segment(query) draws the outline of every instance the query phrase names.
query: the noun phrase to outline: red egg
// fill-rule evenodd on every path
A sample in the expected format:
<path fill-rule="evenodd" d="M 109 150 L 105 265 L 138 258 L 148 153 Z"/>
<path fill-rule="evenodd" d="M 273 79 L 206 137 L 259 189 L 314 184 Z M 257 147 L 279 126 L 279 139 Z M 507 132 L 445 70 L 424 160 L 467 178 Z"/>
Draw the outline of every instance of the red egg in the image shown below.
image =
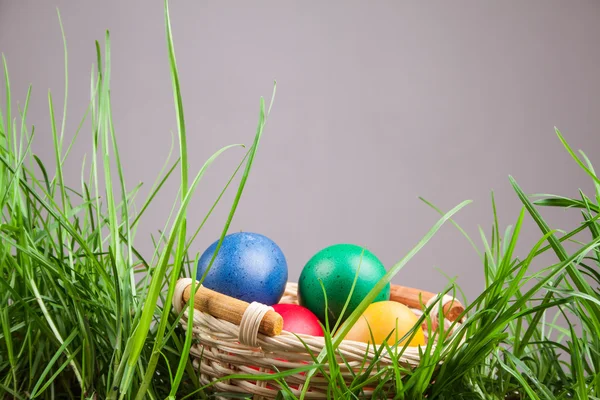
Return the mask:
<path fill-rule="evenodd" d="M 281 315 L 283 319 L 283 330 L 293 333 L 300 334 L 305 334 L 315 336 L 324 336 L 322 328 L 316 315 L 306 308 L 302 306 L 293 304 L 276 304 L 272 306 L 275 312 Z"/>
<path fill-rule="evenodd" d="M 304 307 L 293 304 L 276 304 L 272 306 L 275 312 L 281 315 L 283 322 L 283 330 L 297 334 L 303 334 L 315 336 L 324 336 L 322 328 L 317 317 L 311 311 Z M 290 385 L 291 388 L 296 389 L 300 388 L 296 385 Z M 251 366 L 249 367 L 255 370 L 259 370 L 259 368 L 255 366 Z M 278 361 L 288 361 L 278 357 Z M 269 371 L 268 374 L 274 373 L 273 371 Z M 303 362 L 303 364 L 308 364 L 307 362 Z M 301 373 L 303 376 L 305 373 Z"/>

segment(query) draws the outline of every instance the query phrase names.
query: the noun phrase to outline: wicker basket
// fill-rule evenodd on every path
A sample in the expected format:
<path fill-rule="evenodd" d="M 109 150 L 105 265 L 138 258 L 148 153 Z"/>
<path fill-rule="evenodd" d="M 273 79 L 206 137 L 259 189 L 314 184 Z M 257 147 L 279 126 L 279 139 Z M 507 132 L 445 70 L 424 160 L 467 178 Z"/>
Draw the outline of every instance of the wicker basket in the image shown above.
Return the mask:
<path fill-rule="evenodd" d="M 258 333 L 258 324 L 269 307 L 253 303 L 247 310 L 242 321 L 239 325 L 215 317 L 206 312 L 194 308 L 193 343 L 190 351 L 194 367 L 198 370 L 201 383 L 206 385 L 218 378 L 222 378 L 234 374 L 262 374 L 273 371 L 274 365 L 280 372 L 308 365 L 313 359 L 306 349 L 307 345 L 314 356 L 318 355 L 325 346 L 324 338 L 306 335 L 297 335 L 284 331 L 276 336 L 269 336 Z M 229 379 L 214 383 L 211 387 L 216 392 L 251 394 L 254 399 L 275 399 L 280 388 L 276 381 Z M 365 353 L 368 353 L 368 360 L 374 357 L 374 347 L 366 343 L 343 340 L 337 350 L 343 357 L 336 354 L 343 377 L 349 382 L 353 381 L 352 372 L 348 370 L 348 366 L 359 368 L 364 364 Z M 317 372 L 311 379 L 305 399 L 327 399 L 327 380 Z M 433 327 L 437 326 L 438 309 L 456 300 L 447 295 L 434 297 L 426 304 L 426 308 L 432 307 L 430 316 Z M 175 291 L 174 310 L 179 313 L 185 308 L 184 292 L 192 283 L 192 279 L 184 278 L 179 280 Z M 409 367 L 416 367 L 419 363 L 419 347 L 407 347 L 398 361 Z M 305 382 L 305 374 L 295 374 L 284 378 L 295 394 L 299 395 Z M 297 283 L 288 283 L 280 303 L 297 304 Z M 392 357 L 383 353 L 376 362 L 381 366 L 392 365 Z M 189 316 L 187 309 L 182 316 L 180 324 L 187 326 Z M 424 314 L 420 309 L 410 308 L 418 316 Z M 464 318 L 454 324 L 453 331 L 464 322 Z M 446 318 L 444 322 L 447 329 L 452 325 Z M 447 340 L 451 341 L 456 338 L 451 332 Z M 370 396 L 370 392 L 365 389 L 365 395 Z M 425 335 L 427 341 L 427 329 Z"/>

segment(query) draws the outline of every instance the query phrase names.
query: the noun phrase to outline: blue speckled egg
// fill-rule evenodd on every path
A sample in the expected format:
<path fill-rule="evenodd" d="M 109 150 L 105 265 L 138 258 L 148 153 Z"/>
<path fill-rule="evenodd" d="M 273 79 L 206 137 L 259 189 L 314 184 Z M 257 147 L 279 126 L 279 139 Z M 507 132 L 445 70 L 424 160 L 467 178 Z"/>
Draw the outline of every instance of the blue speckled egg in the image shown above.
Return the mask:
<path fill-rule="evenodd" d="M 256 301 L 270 306 L 279 302 L 284 292 L 288 277 L 288 269 L 285 257 L 278 245 L 264 235 L 247 232 L 232 233 L 225 237 L 213 264 L 208 273 L 203 283 L 205 287 L 241 300 L 248 302 Z M 207 269 L 218 244 L 218 239 L 207 248 L 198 261 L 197 280 L 200 280 Z"/>

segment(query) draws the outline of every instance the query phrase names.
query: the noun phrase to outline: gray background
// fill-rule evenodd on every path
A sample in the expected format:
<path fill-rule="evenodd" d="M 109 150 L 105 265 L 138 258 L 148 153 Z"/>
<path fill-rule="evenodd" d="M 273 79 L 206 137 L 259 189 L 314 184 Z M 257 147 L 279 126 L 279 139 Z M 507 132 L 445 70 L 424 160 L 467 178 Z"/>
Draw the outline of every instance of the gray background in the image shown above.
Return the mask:
<path fill-rule="evenodd" d="M 495 190 L 502 227 L 515 222 L 521 206 L 507 179 L 511 173 L 528 193 L 552 193 L 575 196 L 580 187 L 592 195 L 590 182 L 562 148 L 552 129 L 557 125 L 575 148 L 583 148 L 596 162 L 599 139 L 600 2 L 592 1 L 516 1 L 488 2 L 331 1 L 327 2 L 171 2 L 171 13 L 187 123 L 191 173 L 195 173 L 215 150 L 230 143 L 251 143 L 257 122 L 259 97 L 270 98 L 274 78 L 278 83 L 276 102 L 231 230 L 259 231 L 277 241 L 288 258 L 291 279 L 296 280 L 304 263 L 320 248 L 342 241 L 368 246 L 388 267 L 403 257 L 439 217 L 417 197 L 421 195 L 446 211 L 466 198 L 475 201 L 456 218 L 480 245 L 479 225 L 489 234 L 492 219 L 490 192 Z M 38 128 L 34 149 L 50 166 L 53 160 L 46 90 L 52 89 L 58 115 L 62 114 L 63 60 L 61 36 L 55 8 L 59 6 L 68 39 L 70 80 L 67 137 L 71 137 L 87 105 L 95 39 L 102 40 L 106 28 L 112 36 L 112 94 L 115 125 L 129 189 L 142 180 L 145 184 L 140 199 L 144 198 L 166 158 L 176 126 L 166 48 L 162 2 L 0 1 L 0 51 L 7 56 L 14 95 L 23 103 L 28 83 L 34 85 L 29 120 Z M 395 277 L 394 282 L 436 291 L 442 288 L 447 280 L 438 270 L 457 278 L 471 299 L 483 288 L 483 266 L 466 240 L 449 224 Z M 200 185 L 189 212 L 190 230 L 196 227 L 244 153 L 237 148 L 218 160 Z M 137 243 L 147 257 L 152 251 L 150 235 L 165 225 L 180 179 L 175 175 L 139 226 Z M 193 252 L 201 252 L 219 235 L 234 194 L 231 189 L 195 243 Z M 91 154 L 90 130 L 83 132 L 67 165 L 66 180 L 78 187 L 84 153 Z M 542 210 L 556 228 L 573 229 L 579 222 L 578 212 Z M 522 255 L 541 234 L 528 218 L 518 253 Z"/>

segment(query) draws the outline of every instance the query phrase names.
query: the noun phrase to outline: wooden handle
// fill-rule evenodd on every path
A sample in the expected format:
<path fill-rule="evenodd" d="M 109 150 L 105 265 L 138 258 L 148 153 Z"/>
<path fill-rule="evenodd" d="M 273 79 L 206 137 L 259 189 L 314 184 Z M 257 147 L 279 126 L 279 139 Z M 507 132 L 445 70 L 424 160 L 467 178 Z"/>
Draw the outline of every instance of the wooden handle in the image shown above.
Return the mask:
<path fill-rule="evenodd" d="M 436 296 L 436 294 L 413 288 L 392 284 L 390 290 L 390 300 L 399 302 L 413 308 L 419 309 L 431 299 Z M 454 299 L 453 301 L 448 303 L 443 307 L 444 317 L 450 321 L 455 321 L 465 310 L 463 305 L 458 300 Z"/>
<path fill-rule="evenodd" d="M 225 320 L 239 326 L 245 311 L 248 307 L 249 303 L 206 288 L 202 286 L 196 286 L 197 289 L 194 298 L 194 308 L 200 311 L 205 312 L 217 318 Z M 281 333 L 283 326 L 283 319 L 279 314 L 269 309 L 260 322 L 259 332 L 268 336 L 276 336 Z M 190 300 L 191 285 L 184 289 L 183 295 L 183 299 L 186 303 Z"/>

